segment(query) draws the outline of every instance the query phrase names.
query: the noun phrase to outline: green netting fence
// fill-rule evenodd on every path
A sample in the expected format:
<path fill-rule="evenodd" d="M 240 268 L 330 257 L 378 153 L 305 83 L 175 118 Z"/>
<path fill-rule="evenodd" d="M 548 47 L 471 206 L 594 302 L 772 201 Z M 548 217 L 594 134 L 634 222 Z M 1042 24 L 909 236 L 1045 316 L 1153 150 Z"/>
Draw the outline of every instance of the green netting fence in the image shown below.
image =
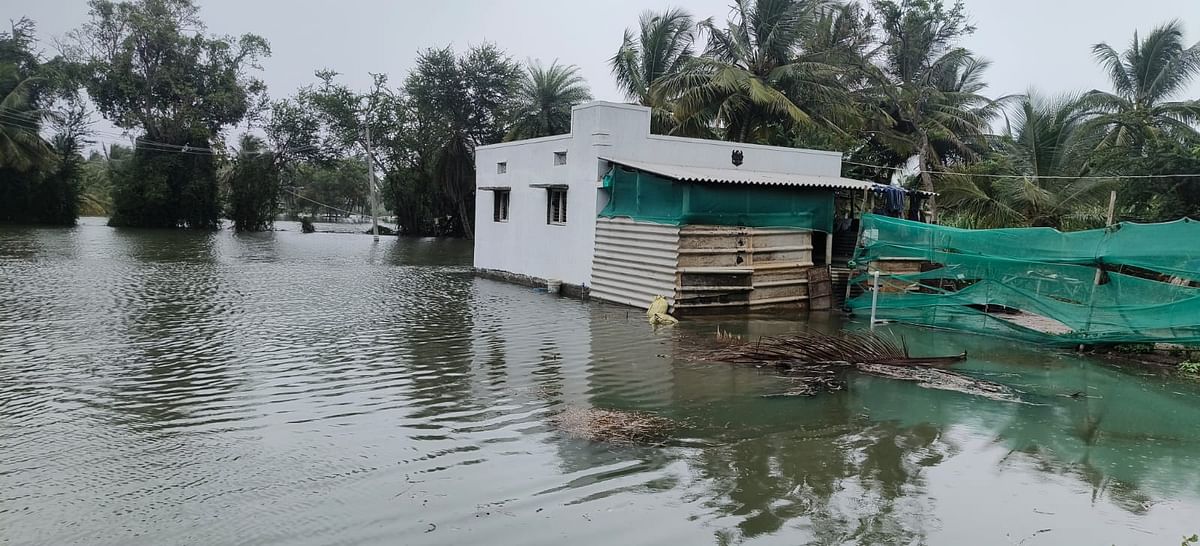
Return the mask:
<path fill-rule="evenodd" d="M 834 216 L 834 195 L 832 191 L 812 188 L 742 184 L 714 184 L 681 182 L 639 171 L 614 166 L 604 178 L 603 187 L 610 189 L 610 199 L 606 207 L 598 214 L 602 217 L 625 217 L 646 222 L 674 225 L 696 224 L 759 227 L 799 228 L 825 232 L 832 232 Z"/>
<path fill-rule="evenodd" d="M 1048 228 L 965 230 L 866 214 L 862 221 L 861 244 L 853 261 L 864 273 L 850 280 L 865 290 L 846 304 L 863 315 L 871 309 L 871 271 L 882 271 L 876 311 L 879 319 L 996 334 L 1052 344 L 1134 343 L 1151 342 L 1200 343 L 1200 222 L 1188 219 L 1158 224 L 1121 223 L 1105 229 L 1066 233 Z"/>

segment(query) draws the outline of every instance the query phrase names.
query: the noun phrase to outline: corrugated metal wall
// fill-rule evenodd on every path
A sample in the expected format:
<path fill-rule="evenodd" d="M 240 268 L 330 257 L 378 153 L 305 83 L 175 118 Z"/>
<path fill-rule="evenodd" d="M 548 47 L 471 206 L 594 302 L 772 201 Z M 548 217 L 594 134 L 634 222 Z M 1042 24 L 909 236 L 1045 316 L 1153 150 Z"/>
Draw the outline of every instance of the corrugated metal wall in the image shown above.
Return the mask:
<path fill-rule="evenodd" d="M 702 225 L 681 227 L 639 222 L 626 218 L 597 218 L 590 296 L 598 299 L 645 309 L 656 296 L 665 296 L 676 311 L 713 311 L 795 306 L 798 310 L 809 308 L 809 270 L 813 268 L 812 234 L 809 230 L 755 228 Z M 828 302 L 822 299 L 822 308 L 828 308 Z"/>
<path fill-rule="evenodd" d="M 601 218 L 596 221 L 595 253 L 593 260 L 590 297 L 645 309 L 656 296 L 664 296 L 674 306 L 679 244 L 679 228 L 675 226 L 636 222 L 626 218 Z"/>

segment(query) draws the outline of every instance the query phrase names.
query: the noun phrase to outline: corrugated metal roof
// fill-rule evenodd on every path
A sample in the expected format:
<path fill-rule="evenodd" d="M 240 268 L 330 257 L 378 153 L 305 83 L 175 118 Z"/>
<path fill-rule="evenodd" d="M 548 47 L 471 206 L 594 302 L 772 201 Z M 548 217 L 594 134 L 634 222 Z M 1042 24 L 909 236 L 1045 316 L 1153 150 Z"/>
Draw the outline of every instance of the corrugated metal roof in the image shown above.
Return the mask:
<path fill-rule="evenodd" d="M 712 168 L 663 164 L 612 158 L 600 157 L 604 160 L 638 170 L 681 181 L 690 182 L 772 185 L 837 189 L 864 190 L 872 187 L 874 183 L 839 177 L 770 172 L 739 169 Z"/>

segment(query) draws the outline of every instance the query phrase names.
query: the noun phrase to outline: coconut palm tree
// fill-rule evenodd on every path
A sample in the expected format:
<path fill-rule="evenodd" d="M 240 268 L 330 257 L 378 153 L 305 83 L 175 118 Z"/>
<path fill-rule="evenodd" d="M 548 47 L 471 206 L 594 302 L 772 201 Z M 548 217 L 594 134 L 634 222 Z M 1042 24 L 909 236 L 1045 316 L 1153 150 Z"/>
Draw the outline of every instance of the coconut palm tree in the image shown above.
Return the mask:
<path fill-rule="evenodd" d="M 0 168 L 7 168 L 23 172 L 28 171 L 53 160 L 54 154 L 49 145 L 39 134 L 41 121 L 44 117 L 43 112 L 36 107 L 32 97 L 37 78 L 22 78 L 14 65 L 0 65 Z"/>
<path fill-rule="evenodd" d="M 1114 181 L 1087 177 L 1091 172 L 1089 160 L 1097 135 L 1088 129 L 1089 115 L 1088 103 L 1075 94 L 1048 99 L 1030 91 L 1013 107 L 1010 121 L 1004 133 L 993 140 L 992 150 L 982 163 L 962 169 L 959 174 L 943 176 L 937 187 L 948 213 L 944 219 L 946 223 L 968 227 L 1042 226 L 1060 228 L 1092 227 L 1103 224 L 1105 212 L 1104 202 Z"/>
<path fill-rule="evenodd" d="M 660 134 L 678 132 L 680 126 L 675 120 L 671 107 L 671 98 L 652 91 L 663 78 L 680 73 L 694 57 L 693 47 L 697 36 L 697 26 L 691 15 L 687 11 L 677 8 L 669 8 L 662 12 L 645 11 L 641 14 L 636 35 L 633 29 L 626 29 L 619 50 L 609 61 L 618 86 L 625 94 L 627 99 L 652 109 L 651 131 Z"/>
<path fill-rule="evenodd" d="M 556 59 L 549 67 L 544 67 L 539 61 L 530 62 L 517 90 L 515 120 L 506 136 L 506 141 L 568 133 L 570 129 L 572 108 L 576 105 L 591 100 L 592 96 L 586 82 L 575 65 L 559 65 Z"/>
<path fill-rule="evenodd" d="M 681 122 L 696 119 L 713 123 L 721 129 L 728 140 L 747 142 L 767 142 L 782 127 L 812 124 L 817 115 L 805 106 L 836 101 L 802 101 L 794 94 L 803 90 L 826 92 L 832 96 L 842 89 L 835 81 L 836 69 L 820 60 L 803 55 L 799 45 L 814 30 L 819 14 L 831 4 L 824 0 L 735 0 L 732 17 L 724 29 L 717 28 L 710 19 L 699 24 L 709 37 L 704 54 L 690 61 L 686 69 L 677 74 L 665 77 L 652 92 L 675 98 L 675 115 Z"/>
<path fill-rule="evenodd" d="M 1185 48 L 1182 24 L 1176 19 L 1156 28 L 1140 41 L 1136 32 L 1128 49 L 1121 54 L 1105 42 L 1093 46 L 1093 56 L 1107 70 L 1114 92 L 1094 90 L 1086 95 L 1089 102 L 1100 114 L 1094 123 L 1104 131 L 1105 137 L 1102 144 L 1140 148 L 1145 143 L 1158 140 L 1166 136 L 1200 140 L 1196 127 L 1200 120 L 1200 101 L 1169 101 L 1171 97 L 1186 89 L 1192 79 L 1200 70 L 1200 43 Z"/>
<path fill-rule="evenodd" d="M 871 131 L 873 144 L 888 149 L 900 165 L 915 157 L 920 171 L 920 186 L 927 191 L 932 191 L 934 185 L 930 171 L 939 170 L 951 156 L 972 160 L 986 147 L 985 134 L 989 120 L 996 114 L 998 103 L 980 95 L 986 85 L 982 79 L 989 62 L 976 57 L 967 49 L 955 46 L 955 41 L 974 30 L 967 23 L 960 3 L 945 11 L 940 2 L 919 1 L 898 3 L 884 0 L 875 3 L 881 21 L 882 33 L 878 62 L 866 67 L 871 82 L 866 91 L 867 116 L 873 120 Z"/>

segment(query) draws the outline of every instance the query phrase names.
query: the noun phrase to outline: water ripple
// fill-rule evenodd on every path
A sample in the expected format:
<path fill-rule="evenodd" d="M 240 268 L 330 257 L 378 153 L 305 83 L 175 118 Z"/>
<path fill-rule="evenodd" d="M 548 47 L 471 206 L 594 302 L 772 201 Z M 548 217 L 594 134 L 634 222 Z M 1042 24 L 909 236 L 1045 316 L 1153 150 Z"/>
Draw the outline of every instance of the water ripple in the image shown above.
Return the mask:
<path fill-rule="evenodd" d="M 1130 391 L 1128 374 L 1093 367 L 1086 377 L 1097 389 L 1123 393 L 1097 400 L 1090 414 L 1069 398 L 1023 409 L 907 385 L 864 380 L 828 398 L 778 401 L 761 396 L 778 390 L 777 379 L 758 370 L 695 364 L 682 356 L 696 339 L 721 328 L 749 336 L 797 327 L 792 320 L 701 319 L 667 330 L 652 330 L 638 311 L 555 298 L 532 289 L 476 278 L 469 272 L 470 243 L 369 238 L 351 234 L 302 235 L 295 231 L 247 235 L 109 229 L 91 220 L 72 230 L 0 228 L 0 530 L 0 544 L 224 544 L 561 543 L 848 542 L 963 543 L 974 535 L 954 527 L 957 507 L 979 502 L 1002 513 L 1011 502 L 962 501 L 961 482 L 1081 508 L 1061 517 L 1086 522 L 1076 539 L 1136 542 L 1148 532 L 1177 538 L 1200 505 L 1196 434 L 1160 422 L 1200 422 L 1193 385 L 1144 381 Z M 680 426 L 666 446 L 617 446 L 578 440 L 554 428 L 550 419 L 566 407 L 647 411 L 675 420 Z M 1083 364 L 1064 357 L 1052 363 L 1061 375 L 1049 376 L 1043 359 L 1017 354 L 1008 358 L 1024 371 L 977 360 L 980 373 L 1011 373 L 1047 392 L 1082 377 Z M 1087 423 L 1107 427 L 1094 445 L 1071 438 Z M 1037 522 L 1024 513 L 1007 515 L 1012 535 Z M 968 347 L 971 354 L 986 354 L 995 347 Z"/>

